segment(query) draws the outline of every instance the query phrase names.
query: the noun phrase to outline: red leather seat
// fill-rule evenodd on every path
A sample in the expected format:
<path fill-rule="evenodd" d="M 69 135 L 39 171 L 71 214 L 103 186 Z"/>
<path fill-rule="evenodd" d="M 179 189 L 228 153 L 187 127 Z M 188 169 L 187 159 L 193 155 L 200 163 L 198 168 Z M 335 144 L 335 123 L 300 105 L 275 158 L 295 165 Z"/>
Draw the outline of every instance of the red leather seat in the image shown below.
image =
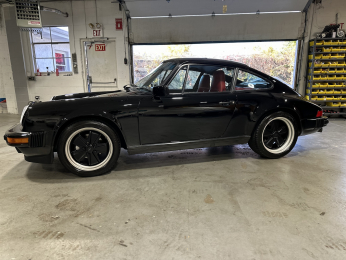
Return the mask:
<path fill-rule="evenodd" d="M 198 92 L 209 92 L 210 88 L 210 76 L 208 75 L 203 75 L 200 80 L 198 88 Z"/>
<path fill-rule="evenodd" d="M 225 75 L 224 71 L 220 70 L 214 72 L 212 81 L 211 85 L 210 92 L 222 92 L 226 90 L 225 79 Z"/>

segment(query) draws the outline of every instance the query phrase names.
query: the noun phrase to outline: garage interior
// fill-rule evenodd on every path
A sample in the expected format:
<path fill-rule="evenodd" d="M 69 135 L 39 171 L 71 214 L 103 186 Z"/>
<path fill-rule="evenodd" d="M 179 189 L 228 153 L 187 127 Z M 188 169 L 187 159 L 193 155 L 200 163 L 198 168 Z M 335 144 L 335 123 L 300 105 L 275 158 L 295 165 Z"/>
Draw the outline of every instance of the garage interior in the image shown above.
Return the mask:
<path fill-rule="evenodd" d="M 5 141 L 0 142 L 0 164 L 2 168 L 0 176 L 0 259 L 248 259 L 345 259 L 346 253 L 345 191 L 346 183 L 343 164 L 346 147 L 343 132 L 346 127 L 342 112 L 331 112 L 329 125 L 320 133 L 300 137 L 293 151 L 279 160 L 263 159 L 252 151 L 248 145 L 240 145 L 132 155 L 122 148 L 117 167 L 110 173 L 99 177 L 79 178 L 65 170 L 56 156 L 52 165 L 29 163 L 12 147 L 7 146 Z M 133 46 L 142 45 L 282 41 L 298 41 L 293 88 L 299 93 L 311 100 L 312 94 L 308 94 L 309 66 L 310 44 L 326 25 L 346 22 L 346 2 L 342 0 L 159 0 L 119 0 L 41 1 L 41 25 L 35 28 L 23 23 L 19 27 L 15 1 L 0 0 L 0 132 L 3 136 L 9 128 L 20 120 L 21 111 L 29 101 L 49 101 L 53 96 L 81 92 L 123 89 L 123 85 L 133 82 Z"/>

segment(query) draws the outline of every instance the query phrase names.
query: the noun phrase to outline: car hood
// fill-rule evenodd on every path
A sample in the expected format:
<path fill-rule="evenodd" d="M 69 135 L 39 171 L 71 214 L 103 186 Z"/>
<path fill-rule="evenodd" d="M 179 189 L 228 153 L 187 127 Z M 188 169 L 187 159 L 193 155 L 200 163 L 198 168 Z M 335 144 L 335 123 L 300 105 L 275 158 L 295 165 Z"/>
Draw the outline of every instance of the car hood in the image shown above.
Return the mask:
<path fill-rule="evenodd" d="M 50 100 L 61 100 L 76 99 L 83 98 L 102 97 L 111 97 L 126 94 L 125 92 L 120 90 L 115 90 L 117 91 L 110 91 L 96 92 L 92 92 L 80 93 L 68 94 L 55 96 Z"/>
<path fill-rule="evenodd" d="M 31 102 L 28 108 L 28 116 L 32 118 L 35 117 L 43 120 L 48 114 L 50 118 L 56 117 L 58 118 L 78 115 L 98 115 L 106 113 L 110 110 L 118 111 L 118 109 L 123 108 L 124 104 L 128 105 L 131 104 L 130 108 L 132 107 L 137 107 L 140 96 L 137 92 L 127 92 L 118 90 L 120 91 L 95 92 L 91 93 L 79 93 L 56 96 L 50 101 L 46 102 Z"/>

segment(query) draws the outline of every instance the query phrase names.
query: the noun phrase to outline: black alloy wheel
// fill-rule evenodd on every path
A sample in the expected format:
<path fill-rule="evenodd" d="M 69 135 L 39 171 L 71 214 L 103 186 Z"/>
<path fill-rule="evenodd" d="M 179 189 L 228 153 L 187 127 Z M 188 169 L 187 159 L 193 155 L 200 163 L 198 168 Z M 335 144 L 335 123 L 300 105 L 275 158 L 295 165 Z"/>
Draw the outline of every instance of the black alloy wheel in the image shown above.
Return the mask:
<path fill-rule="evenodd" d="M 79 121 L 67 127 L 62 133 L 59 138 L 58 153 L 61 163 L 69 170 L 77 175 L 84 177 L 88 177 L 100 175 L 110 171 L 115 167 L 118 157 L 119 157 L 121 145 L 120 140 L 115 130 L 106 124 L 98 121 Z"/>
<path fill-rule="evenodd" d="M 100 133 L 94 130 L 90 130 L 81 132 L 72 139 L 70 147 L 70 151 L 74 160 L 79 163 L 86 166 L 92 166 L 100 163 L 105 160 L 106 157 L 109 152 L 109 145 L 105 137 Z"/>
<path fill-rule="evenodd" d="M 297 142 L 298 134 L 298 129 L 296 121 L 293 115 L 282 111 L 278 111 L 271 114 L 267 116 L 261 120 L 254 130 L 250 139 L 248 143 L 251 149 L 255 152 L 264 157 L 274 159 L 282 157 L 289 153 L 293 148 Z"/>
<path fill-rule="evenodd" d="M 264 131 L 263 136 L 263 142 L 266 147 L 270 149 L 277 149 L 284 145 L 287 139 L 289 134 L 287 125 L 282 121 L 280 120 L 272 120 L 267 126 Z"/>

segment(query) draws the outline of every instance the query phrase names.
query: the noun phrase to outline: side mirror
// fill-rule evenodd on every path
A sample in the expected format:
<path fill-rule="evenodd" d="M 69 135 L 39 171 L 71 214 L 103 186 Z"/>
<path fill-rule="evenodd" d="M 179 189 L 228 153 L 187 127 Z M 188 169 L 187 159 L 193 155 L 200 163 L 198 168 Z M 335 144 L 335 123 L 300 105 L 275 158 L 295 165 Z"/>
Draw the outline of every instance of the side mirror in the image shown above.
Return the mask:
<path fill-rule="evenodd" d="M 162 86 L 155 86 L 152 91 L 154 98 L 165 96 L 168 94 L 168 89 L 166 87 Z"/>

